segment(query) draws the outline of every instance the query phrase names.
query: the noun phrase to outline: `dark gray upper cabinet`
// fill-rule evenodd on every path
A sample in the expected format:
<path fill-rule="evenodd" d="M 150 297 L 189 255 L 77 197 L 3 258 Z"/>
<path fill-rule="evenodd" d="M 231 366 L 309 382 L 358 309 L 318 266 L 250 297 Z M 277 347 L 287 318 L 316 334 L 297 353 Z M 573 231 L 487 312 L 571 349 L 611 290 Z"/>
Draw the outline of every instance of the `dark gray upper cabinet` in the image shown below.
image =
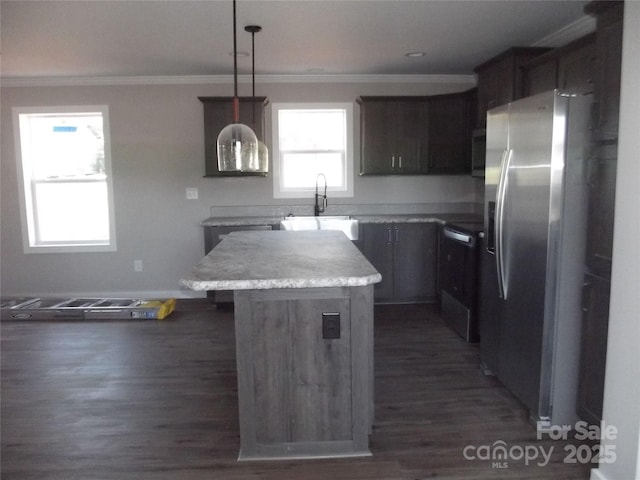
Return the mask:
<path fill-rule="evenodd" d="M 434 96 L 429 98 L 429 140 L 428 161 L 426 173 L 437 174 L 471 173 L 471 100 L 476 98 L 467 93 Z"/>
<path fill-rule="evenodd" d="M 597 109 L 597 120 L 594 141 L 617 141 L 620 97 L 621 65 L 624 1 L 595 1 L 588 4 L 585 8 L 586 13 L 596 16 L 597 20 L 596 61 L 596 69 L 594 97 Z"/>
<path fill-rule="evenodd" d="M 571 43 L 535 58 L 529 62 L 523 67 L 525 72 L 525 96 L 532 95 L 557 88 L 566 89 L 574 89 L 586 92 L 593 90 L 596 54 L 595 49 L 595 34 L 589 34 Z"/>
<path fill-rule="evenodd" d="M 218 168 L 217 155 L 217 138 L 221 130 L 233 121 L 233 97 L 198 97 L 203 104 L 205 145 L 205 177 L 238 176 L 265 176 L 265 173 L 231 172 L 220 172 Z M 264 141 L 264 112 L 267 101 L 266 97 L 240 97 L 240 121 L 253 129 L 259 140 Z"/>
<path fill-rule="evenodd" d="M 526 70 L 525 87 L 525 96 L 533 95 L 557 88 L 558 76 L 558 70 L 557 59 L 553 58 L 546 61 L 527 66 Z"/>
<path fill-rule="evenodd" d="M 623 2 L 611 1 L 597 1 L 587 4 L 584 11 L 595 16 L 597 20 L 596 41 L 596 64 L 594 94 L 595 109 L 594 116 L 594 127 L 591 138 L 591 152 L 589 160 L 589 203 L 587 249 L 586 263 L 589 270 L 597 275 L 610 279 L 613 239 L 613 228 L 617 158 L 618 119 L 620 96 Z"/>
<path fill-rule="evenodd" d="M 360 174 L 416 174 L 421 173 L 421 165 L 425 162 L 427 157 L 429 128 L 428 117 L 428 105 L 425 97 L 361 97 L 357 100 L 360 105 L 361 119 L 361 151 Z"/>
<path fill-rule="evenodd" d="M 453 94 L 415 97 L 361 97 L 357 100 L 360 106 L 361 144 L 360 175 L 380 174 L 451 174 L 470 173 L 471 134 L 470 123 L 475 97 L 468 92 L 462 92 Z"/>
<path fill-rule="evenodd" d="M 565 89 L 577 88 L 586 91 L 593 91 L 596 55 L 595 48 L 595 34 L 591 34 L 571 45 L 575 47 L 573 50 L 566 51 L 558 58 L 558 88 Z"/>
<path fill-rule="evenodd" d="M 524 76 L 523 65 L 535 57 L 547 52 L 549 48 L 539 47 L 514 47 L 481 64 L 474 69 L 478 78 L 478 104 L 476 124 L 476 128 L 486 128 L 486 112 L 493 108 L 523 97 L 524 93 Z"/>

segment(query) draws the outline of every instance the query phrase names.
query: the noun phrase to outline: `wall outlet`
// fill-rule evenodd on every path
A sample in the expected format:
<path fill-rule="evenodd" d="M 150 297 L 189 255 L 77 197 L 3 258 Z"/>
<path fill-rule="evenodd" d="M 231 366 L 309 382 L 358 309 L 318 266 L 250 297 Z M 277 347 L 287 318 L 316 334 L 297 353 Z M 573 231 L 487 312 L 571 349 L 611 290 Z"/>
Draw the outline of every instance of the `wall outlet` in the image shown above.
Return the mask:
<path fill-rule="evenodd" d="M 141 260 L 134 260 L 134 271 L 137 272 L 142 272 L 143 270 L 143 261 Z"/>
<path fill-rule="evenodd" d="M 329 313 L 322 313 L 322 329 L 323 339 L 340 339 L 340 313 L 334 312 Z"/>
<path fill-rule="evenodd" d="M 188 187 L 190 188 L 186 188 L 186 199 L 191 200 L 197 200 L 198 198 L 198 188 L 194 187 Z"/>

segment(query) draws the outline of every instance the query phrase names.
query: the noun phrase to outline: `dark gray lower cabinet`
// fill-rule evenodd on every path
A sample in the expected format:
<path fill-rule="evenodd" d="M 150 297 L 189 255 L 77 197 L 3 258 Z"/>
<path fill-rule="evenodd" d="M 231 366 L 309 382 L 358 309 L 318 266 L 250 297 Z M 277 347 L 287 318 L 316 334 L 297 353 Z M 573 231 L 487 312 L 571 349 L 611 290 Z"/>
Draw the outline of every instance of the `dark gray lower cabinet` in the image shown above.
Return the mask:
<path fill-rule="evenodd" d="M 602 414 L 608 331 L 608 322 L 610 291 L 610 280 L 598 276 L 587 274 L 585 278 L 585 284 L 583 288 L 583 317 L 581 347 L 581 355 L 577 404 L 577 411 L 580 417 L 592 424 L 599 425 Z"/>
<path fill-rule="evenodd" d="M 587 232 L 587 253 L 586 258 L 588 272 L 610 279 L 612 258 L 615 199 L 615 189 L 617 165 L 617 144 L 607 143 L 593 144 L 588 168 L 589 174 L 589 186 Z"/>
<path fill-rule="evenodd" d="M 388 224 L 363 224 L 361 231 L 361 244 L 363 254 L 382 276 L 382 281 L 374 285 L 374 298 L 377 303 L 383 299 L 392 299 L 394 295 L 394 264 L 393 233 L 392 226 Z"/>
<path fill-rule="evenodd" d="M 217 226 L 205 227 L 204 230 L 205 255 L 207 255 L 221 240 L 227 234 L 238 231 L 257 231 L 278 229 L 276 225 L 251 225 L 229 226 Z"/>
<path fill-rule="evenodd" d="M 362 247 L 364 255 L 382 275 L 382 282 L 374 285 L 374 298 L 377 303 L 394 303 L 429 302 L 437 300 L 437 227 L 435 223 L 375 223 L 362 225 Z"/>

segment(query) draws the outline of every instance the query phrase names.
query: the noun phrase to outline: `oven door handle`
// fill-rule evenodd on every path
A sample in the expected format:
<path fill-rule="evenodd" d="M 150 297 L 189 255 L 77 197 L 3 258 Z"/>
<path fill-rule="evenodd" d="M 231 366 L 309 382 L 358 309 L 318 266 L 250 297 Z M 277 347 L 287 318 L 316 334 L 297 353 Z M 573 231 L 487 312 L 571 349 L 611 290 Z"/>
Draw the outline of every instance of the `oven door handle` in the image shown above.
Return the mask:
<path fill-rule="evenodd" d="M 465 234 L 449 229 L 445 227 L 443 231 L 444 236 L 453 240 L 464 243 L 470 245 L 473 243 L 473 236 Z"/>

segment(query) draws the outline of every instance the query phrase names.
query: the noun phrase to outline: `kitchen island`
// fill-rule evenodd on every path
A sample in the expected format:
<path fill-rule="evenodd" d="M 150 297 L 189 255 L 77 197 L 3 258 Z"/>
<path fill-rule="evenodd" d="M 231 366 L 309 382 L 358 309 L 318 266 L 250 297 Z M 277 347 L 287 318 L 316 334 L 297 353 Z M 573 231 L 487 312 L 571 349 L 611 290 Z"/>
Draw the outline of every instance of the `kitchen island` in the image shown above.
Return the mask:
<path fill-rule="evenodd" d="M 373 285 L 381 280 L 381 276 L 343 233 L 332 231 L 255 231 L 229 233 L 181 282 L 182 286 L 195 290 L 234 290 L 237 375 L 241 442 L 239 460 L 333 457 L 370 455 L 368 440 L 373 421 Z"/>

